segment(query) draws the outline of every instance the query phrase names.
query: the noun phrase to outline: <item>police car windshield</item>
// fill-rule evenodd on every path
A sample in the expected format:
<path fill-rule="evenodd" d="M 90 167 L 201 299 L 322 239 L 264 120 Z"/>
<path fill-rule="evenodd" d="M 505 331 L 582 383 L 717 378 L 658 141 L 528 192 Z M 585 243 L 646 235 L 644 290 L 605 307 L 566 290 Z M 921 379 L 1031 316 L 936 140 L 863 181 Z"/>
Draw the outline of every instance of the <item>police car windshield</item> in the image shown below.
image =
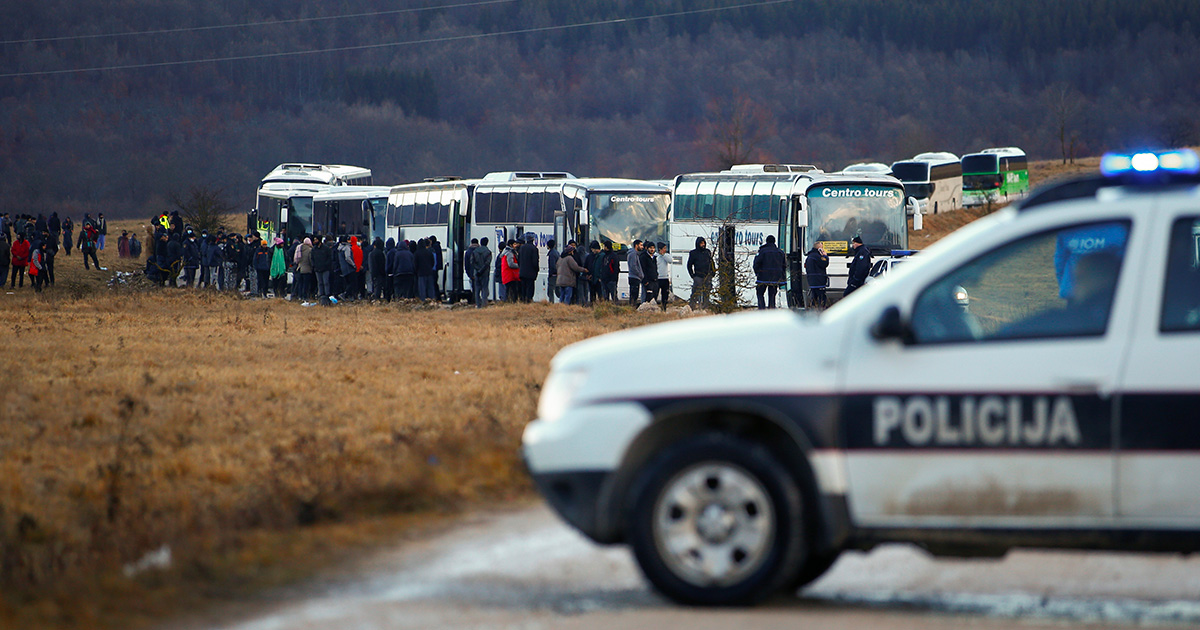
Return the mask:
<path fill-rule="evenodd" d="M 907 248 L 907 223 L 904 206 L 904 195 L 901 188 L 890 186 L 851 184 L 814 187 L 808 191 L 809 207 L 809 229 L 807 233 L 806 252 L 818 241 L 850 241 L 857 235 L 873 251 L 888 251 Z"/>

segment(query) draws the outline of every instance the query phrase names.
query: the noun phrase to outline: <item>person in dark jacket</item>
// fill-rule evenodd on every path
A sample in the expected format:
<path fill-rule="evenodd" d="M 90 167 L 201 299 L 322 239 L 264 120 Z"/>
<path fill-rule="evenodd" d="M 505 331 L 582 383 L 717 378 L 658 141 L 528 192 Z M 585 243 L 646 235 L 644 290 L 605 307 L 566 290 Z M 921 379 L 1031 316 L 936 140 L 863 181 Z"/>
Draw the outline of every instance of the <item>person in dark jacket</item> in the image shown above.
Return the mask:
<path fill-rule="evenodd" d="M 430 246 L 429 241 L 422 239 L 417 244 L 417 250 L 414 256 L 415 260 L 417 287 L 417 297 L 422 300 L 436 300 L 435 273 L 436 257 Z"/>
<path fill-rule="evenodd" d="M 430 250 L 434 257 L 434 284 L 435 298 L 440 302 L 444 299 L 443 290 L 445 288 L 439 285 L 442 270 L 445 269 L 442 247 L 436 236 L 430 236 L 429 241 Z"/>
<path fill-rule="evenodd" d="M 540 257 L 535 234 L 531 232 L 525 232 L 525 243 L 517 249 L 518 257 L 518 277 L 520 285 L 520 301 L 527 303 L 532 302 L 537 277 L 540 270 Z"/>
<path fill-rule="evenodd" d="M 554 303 L 556 297 L 560 292 L 557 283 L 557 266 L 560 258 L 560 254 L 556 248 L 556 242 L 553 238 L 547 241 L 548 271 L 547 296 L 549 303 Z M 571 248 L 574 241 L 570 241 L 564 251 Z"/>
<path fill-rule="evenodd" d="M 804 266 L 809 287 L 811 306 L 818 308 L 826 308 L 828 304 L 826 292 L 828 285 L 827 269 L 829 262 L 828 254 L 824 250 L 823 244 L 819 242 L 806 254 Z"/>
<path fill-rule="evenodd" d="M 261 240 L 253 252 L 253 265 L 256 275 L 256 287 L 261 298 L 266 298 L 272 259 L 272 249 L 266 240 Z"/>
<path fill-rule="evenodd" d="M 313 238 L 313 247 L 311 251 L 311 262 L 313 273 L 316 279 L 317 298 L 327 298 L 332 294 L 330 284 L 333 265 L 333 249 L 325 244 L 325 240 L 322 236 L 318 235 Z"/>
<path fill-rule="evenodd" d="M 228 290 L 239 291 L 245 270 L 243 263 L 244 249 L 241 234 L 235 233 L 227 236 L 224 252 L 224 259 L 225 275 L 222 288 Z"/>
<path fill-rule="evenodd" d="M 55 283 L 55 259 L 59 250 L 59 246 L 57 237 L 53 236 L 48 232 L 42 234 L 42 245 L 44 272 L 43 285 L 53 286 Z"/>
<path fill-rule="evenodd" d="M 62 228 L 62 238 L 63 248 L 66 255 L 69 256 L 74 242 L 73 239 L 73 233 L 74 225 L 69 216 L 63 219 Z"/>
<path fill-rule="evenodd" d="M 472 238 L 470 243 L 464 253 L 462 262 L 463 268 L 463 274 L 468 280 L 470 288 L 470 296 L 468 300 L 470 303 L 474 304 L 477 293 L 475 285 L 476 274 L 475 273 L 473 255 L 474 251 L 479 245 L 478 238 Z"/>
<path fill-rule="evenodd" d="M 194 233 L 189 233 L 187 239 L 183 245 L 183 276 L 185 288 L 190 288 L 195 280 L 196 271 L 201 265 L 201 255 L 200 246 Z"/>
<path fill-rule="evenodd" d="M 644 277 L 640 255 L 644 248 L 641 240 L 635 240 L 626 256 L 628 281 L 629 287 L 629 305 L 637 308 L 640 302 L 644 281 Z"/>
<path fill-rule="evenodd" d="M 215 235 L 208 236 L 208 244 L 202 264 L 206 266 L 208 273 L 208 277 L 202 277 L 205 286 L 211 288 L 215 285 L 220 289 L 220 277 L 223 264 L 224 253 Z"/>
<path fill-rule="evenodd" d="M 601 256 L 601 275 L 602 283 L 601 298 L 616 304 L 618 298 L 617 287 L 619 280 L 619 256 L 612 250 L 612 241 L 604 241 Z"/>
<path fill-rule="evenodd" d="M 864 285 L 872 267 L 872 262 L 869 250 L 863 243 L 861 237 L 856 236 L 851 240 L 854 247 L 853 258 L 849 266 L 849 275 L 843 296 L 847 296 Z"/>
<path fill-rule="evenodd" d="M 692 308 L 708 308 L 712 286 L 713 274 L 713 266 L 711 250 L 707 249 L 706 240 L 702 237 L 696 237 L 695 248 L 689 252 L 687 263 L 687 271 L 692 280 L 692 289 L 689 303 Z"/>
<path fill-rule="evenodd" d="M 183 247 L 182 240 L 179 234 L 172 234 L 167 244 L 168 278 L 168 285 L 174 287 L 178 287 L 178 276 L 182 267 L 183 255 Z"/>
<path fill-rule="evenodd" d="M 642 302 L 648 303 L 654 300 L 658 285 L 657 266 L 655 255 L 657 247 L 654 242 L 648 241 L 644 243 L 643 248 L 639 255 L 639 259 L 643 276 L 642 281 Z"/>
<path fill-rule="evenodd" d="M 55 239 L 56 247 L 61 235 L 62 227 L 62 223 L 56 212 L 52 212 L 47 222 L 51 238 Z"/>
<path fill-rule="evenodd" d="M 6 234 L 0 229 L 0 285 L 2 285 L 7 278 L 11 259 L 11 254 L 10 245 Z"/>
<path fill-rule="evenodd" d="M 764 244 L 760 248 L 753 262 L 753 267 L 756 277 L 756 287 L 758 310 L 764 310 L 768 308 L 775 309 L 778 289 L 785 281 L 786 256 L 776 244 L 775 235 L 768 235 Z M 767 303 L 764 303 L 764 292 L 768 297 Z"/>
<path fill-rule="evenodd" d="M 416 272 L 416 259 L 414 251 L 414 245 L 411 241 L 405 240 L 398 247 L 394 283 L 397 296 L 404 299 L 412 299 L 416 297 L 416 282 L 415 278 Z"/>
<path fill-rule="evenodd" d="M 385 265 L 383 285 L 384 293 L 384 300 L 390 302 L 395 296 L 395 277 L 398 264 L 399 255 L 399 251 L 394 238 L 388 238 L 385 247 Z"/>
<path fill-rule="evenodd" d="M 371 281 L 372 299 L 378 301 L 384 299 L 384 283 L 387 276 L 386 269 L 386 252 L 384 248 L 384 243 L 381 238 L 377 237 L 373 240 L 368 260 L 368 265 Z"/>
<path fill-rule="evenodd" d="M 157 239 L 150 244 L 154 251 L 151 255 L 154 259 L 154 263 L 157 274 L 156 278 L 159 284 L 166 286 L 168 284 L 170 275 L 169 237 L 166 231 L 161 231 L 157 233 Z"/>
<path fill-rule="evenodd" d="M 489 297 L 489 279 L 492 274 L 492 252 L 488 247 L 489 239 L 484 236 L 480 241 L 478 246 L 472 250 L 472 269 L 474 273 L 472 280 L 472 287 L 474 295 L 474 302 L 477 308 L 482 308 L 487 305 Z"/>

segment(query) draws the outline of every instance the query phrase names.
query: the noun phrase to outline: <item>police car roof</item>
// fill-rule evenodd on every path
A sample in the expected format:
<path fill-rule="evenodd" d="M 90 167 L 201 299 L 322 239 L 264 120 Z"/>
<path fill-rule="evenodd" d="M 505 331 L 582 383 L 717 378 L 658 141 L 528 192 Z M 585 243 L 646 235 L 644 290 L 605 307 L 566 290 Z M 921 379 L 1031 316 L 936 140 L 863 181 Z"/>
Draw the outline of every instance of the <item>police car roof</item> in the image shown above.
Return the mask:
<path fill-rule="evenodd" d="M 1022 212 L 1067 200 L 1094 198 L 1100 190 L 1120 188 L 1131 193 L 1158 193 L 1174 190 L 1190 189 L 1200 185 L 1200 161 L 1194 152 L 1185 151 L 1145 152 L 1130 155 L 1110 154 L 1103 157 L 1101 167 L 1102 173 L 1063 181 L 1040 189 L 1018 205 L 1017 209 Z M 1137 157 L 1146 157 L 1152 160 L 1153 166 L 1144 169 L 1134 164 Z M 1165 164 L 1168 157 L 1177 161 L 1179 166 Z"/>

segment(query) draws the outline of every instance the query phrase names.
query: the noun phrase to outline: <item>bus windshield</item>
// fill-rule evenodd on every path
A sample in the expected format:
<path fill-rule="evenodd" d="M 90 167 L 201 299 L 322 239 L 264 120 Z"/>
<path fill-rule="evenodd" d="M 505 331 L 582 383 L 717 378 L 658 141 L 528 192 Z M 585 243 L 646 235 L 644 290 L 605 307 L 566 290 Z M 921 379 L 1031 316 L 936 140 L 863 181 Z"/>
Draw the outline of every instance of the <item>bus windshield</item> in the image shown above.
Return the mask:
<path fill-rule="evenodd" d="M 962 170 L 964 175 L 971 174 L 995 174 L 999 172 L 999 164 L 998 157 L 994 155 L 982 154 L 965 156 L 962 160 Z"/>
<path fill-rule="evenodd" d="M 923 162 L 897 162 L 892 165 L 892 171 L 894 176 L 904 182 L 928 182 L 930 179 L 930 168 L 928 164 Z"/>
<path fill-rule="evenodd" d="M 850 184 L 817 186 L 808 191 L 810 228 L 807 233 L 806 251 L 818 241 L 847 243 L 858 235 L 871 250 L 888 251 L 907 248 L 907 225 L 904 204 L 904 193 L 897 187 Z M 830 251 L 842 249 L 837 246 Z"/>
<path fill-rule="evenodd" d="M 659 242 L 667 242 L 667 216 L 670 203 L 670 195 L 665 193 L 643 193 L 608 192 L 589 194 L 589 221 L 591 238 L 600 242 L 612 242 L 615 250 L 629 246 L 635 240 Z"/>

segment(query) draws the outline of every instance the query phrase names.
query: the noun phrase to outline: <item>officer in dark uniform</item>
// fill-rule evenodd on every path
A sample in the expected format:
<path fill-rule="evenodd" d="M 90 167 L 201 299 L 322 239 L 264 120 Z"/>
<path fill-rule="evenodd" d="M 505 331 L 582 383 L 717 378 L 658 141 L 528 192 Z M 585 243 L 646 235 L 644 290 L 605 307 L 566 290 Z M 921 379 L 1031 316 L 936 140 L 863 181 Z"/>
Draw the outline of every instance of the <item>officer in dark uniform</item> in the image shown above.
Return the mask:
<path fill-rule="evenodd" d="M 872 262 L 869 250 L 863 243 L 861 237 L 856 236 L 851 240 L 854 247 L 854 256 L 849 266 L 847 286 L 844 292 L 843 298 L 864 285 L 872 267 Z"/>

